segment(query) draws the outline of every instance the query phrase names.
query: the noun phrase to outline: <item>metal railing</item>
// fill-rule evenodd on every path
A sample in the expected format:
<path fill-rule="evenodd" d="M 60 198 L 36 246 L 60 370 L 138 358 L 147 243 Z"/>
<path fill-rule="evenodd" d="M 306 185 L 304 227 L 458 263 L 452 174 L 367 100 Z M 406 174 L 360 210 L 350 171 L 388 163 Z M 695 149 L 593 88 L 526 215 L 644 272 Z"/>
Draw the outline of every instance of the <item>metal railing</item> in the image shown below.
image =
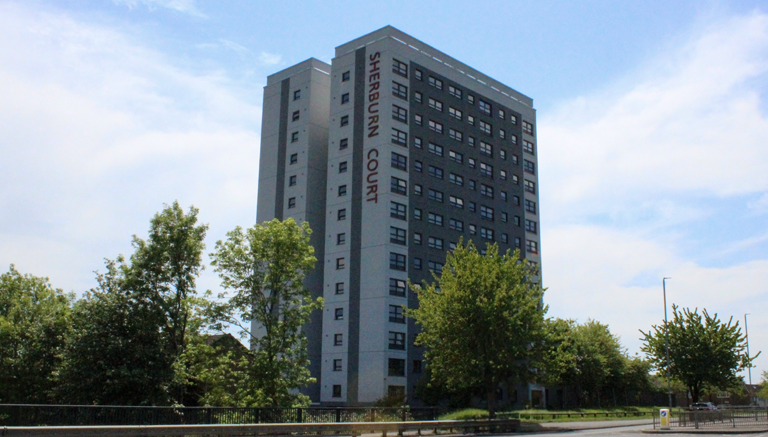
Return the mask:
<path fill-rule="evenodd" d="M 594 412 L 554 412 L 532 411 L 530 412 L 498 413 L 498 417 L 506 417 L 524 420 L 552 420 L 574 418 L 598 418 L 603 417 L 607 418 L 616 417 L 639 418 L 649 418 L 653 415 L 658 413 L 638 411 L 616 411 Z"/>
<path fill-rule="evenodd" d="M 351 422 L 418 421 L 435 420 L 439 411 L 435 408 L 408 408 L 335 407 L 283 408 L 213 407 L 106 406 L 0 404 L 0 426 L 92 426 L 139 425 L 175 425 L 289 423 L 332 423 Z"/>
<path fill-rule="evenodd" d="M 700 429 L 701 428 L 726 428 L 749 427 L 768 427 L 768 410 L 764 409 L 755 409 L 747 410 L 736 409 L 732 410 L 698 411 L 675 410 L 670 413 L 670 428 L 680 428 L 682 427 Z M 660 419 L 658 413 L 653 415 L 654 423 L 654 429 L 661 428 Z"/>

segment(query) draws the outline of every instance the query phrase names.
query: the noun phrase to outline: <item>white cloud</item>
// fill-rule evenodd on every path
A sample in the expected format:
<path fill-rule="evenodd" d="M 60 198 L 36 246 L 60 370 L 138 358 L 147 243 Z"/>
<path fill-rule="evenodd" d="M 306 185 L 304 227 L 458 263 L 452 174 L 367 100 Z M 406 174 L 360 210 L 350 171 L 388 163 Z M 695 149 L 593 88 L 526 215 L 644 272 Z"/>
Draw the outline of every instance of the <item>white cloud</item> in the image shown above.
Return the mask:
<path fill-rule="evenodd" d="M 195 16 L 200 17 L 206 17 L 203 13 L 198 10 L 195 0 L 112 0 L 117 4 L 123 4 L 133 9 L 139 5 L 143 5 L 151 10 L 158 8 L 164 8 L 173 10 Z"/>
<path fill-rule="evenodd" d="M 276 65 L 280 63 L 282 59 L 282 56 L 277 54 L 273 54 L 262 52 L 259 56 L 259 61 L 266 65 Z"/>
<path fill-rule="evenodd" d="M 768 213 L 768 191 L 767 193 L 763 193 L 761 197 L 760 197 L 754 201 L 748 203 L 748 208 L 757 214 Z"/>
<path fill-rule="evenodd" d="M 79 292 L 93 286 L 92 271 L 102 267 L 102 258 L 130 252 L 130 235 L 145 235 L 151 215 L 177 198 L 184 207 L 193 204 L 201 209 L 201 220 L 211 224 L 209 245 L 234 226 L 255 222 L 260 119 L 259 98 L 261 84 L 242 85 L 221 72 L 194 72 L 175 65 L 171 59 L 127 35 L 105 27 L 10 4 L 0 5 L 0 120 L 0 236 L 0 268 L 14 262 L 24 272 L 50 276 L 54 285 Z M 211 272 L 206 272 L 200 283 L 212 288 L 219 282 Z"/>
<path fill-rule="evenodd" d="M 768 70 L 768 15 L 755 13 L 747 16 L 728 17 L 690 38 L 684 46 L 662 56 L 638 74 L 600 96 L 586 96 L 563 105 L 557 110 L 540 118 L 539 125 L 541 149 L 542 186 L 553 213 L 559 216 L 587 211 L 603 212 L 618 204 L 633 204 L 682 193 L 697 196 L 723 196 L 768 190 L 768 148 L 764 145 L 768 134 L 768 121 L 760 111 L 760 85 L 765 86 L 765 74 Z"/>

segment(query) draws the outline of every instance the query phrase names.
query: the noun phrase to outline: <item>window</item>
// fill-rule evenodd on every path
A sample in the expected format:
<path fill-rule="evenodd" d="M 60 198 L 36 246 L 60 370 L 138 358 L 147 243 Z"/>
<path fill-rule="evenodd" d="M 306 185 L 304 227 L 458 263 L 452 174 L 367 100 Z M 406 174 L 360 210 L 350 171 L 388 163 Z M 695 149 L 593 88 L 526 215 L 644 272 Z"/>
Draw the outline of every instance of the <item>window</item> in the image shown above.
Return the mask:
<path fill-rule="evenodd" d="M 536 212 L 536 206 L 535 202 L 529 200 L 525 200 L 525 210 L 528 212 L 535 214 Z"/>
<path fill-rule="evenodd" d="M 510 120 L 512 124 L 517 125 L 517 116 L 513 114 L 511 115 L 510 116 Z"/>
<path fill-rule="evenodd" d="M 390 269 L 405 271 L 406 261 L 406 256 L 402 254 L 391 252 L 390 255 Z"/>
<path fill-rule="evenodd" d="M 297 182 L 297 176 L 295 175 L 293 175 L 289 177 L 289 186 L 295 186 Z"/>
<path fill-rule="evenodd" d="M 345 233 L 338 233 L 337 236 L 337 245 L 342 245 L 346 243 Z"/>
<path fill-rule="evenodd" d="M 468 158 L 468 164 L 469 168 L 474 169 L 476 166 L 476 162 L 474 158 Z"/>
<path fill-rule="evenodd" d="M 293 100 L 299 100 L 301 97 L 301 90 L 299 89 L 300 90 L 295 90 L 293 94 Z"/>
<path fill-rule="evenodd" d="M 429 193 L 428 195 L 429 199 L 438 202 L 442 203 L 443 201 L 443 192 L 437 190 L 431 189 L 429 189 Z"/>
<path fill-rule="evenodd" d="M 535 194 L 535 183 L 532 181 L 526 179 L 524 182 L 524 185 L 525 191 Z"/>
<path fill-rule="evenodd" d="M 401 145 L 399 146 L 407 147 L 407 133 L 394 128 L 392 130 L 392 135 L 391 142 L 394 144 Z"/>
<path fill-rule="evenodd" d="M 294 197 L 292 197 L 288 199 L 288 208 L 295 208 L 296 204 L 296 198 Z"/>
<path fill-rule="evenodd" d="M 456 118 L 460 120 L 463 118 L 463 114 L 461 110 L 451 107 L 450 106 L 448 112 L 450 116 Z"/>
<path fill-rule="evenodd" d="M 442 273 L 443 264 L 438 262 L 432 261 L 428 261 L 428 270 L 432 271 L 436 274 L 438 274 L 438 275 Z"/>
<path fill-rule="evenodd" d="M 429 237 L 428 238 L 428 247 L 440 250 L 443 250 L 444 244 L 442 243 L 444 243 L 443 239 L 437 237 L 433 237 L 431 236 Z"/>
<path fill-rule="evenodd" d="M 464 163 L 463 162 L 463 154 L 460 153 L 452 150 L 449 150 L 449 159 L 460 164 Z"/>
<path fill-rule="evenodd" d="M 482 205 L 480 207 L 480 215 L 482 219 L 492 221 L 494 220 L 494 210 L 493 208 Z"/>
<path fill-rule="evenodd" d="M 414 117 L 414 121 L 416 125 L 421 126 L 422 124 L 422 116 L 419 114 L 415 114 Z"/>
<path fill-rule="evenodd" d="M 479 151 L 480 149 L 480 153 L 491 157 L 493 156 L 493 147 L 491 144 L 481 141 Z"/>
<path fill-rule="evenodd" d="M 505 160 L 506 160 L 506 150 L 502 149 L 499 150 L 499 155 L 500 159 Z"/>
<path fill-rule="evenodd" d="M 537 222 L 530 220 L 526 219 L 525 222 L 525 231 L 533 233 L 537 233 Z"/>
<path fill-rule="evenodd" d="M 463 209 L 464 205 L 464 201 L 462 198 L 455 196 L 451 195 L 450 197 L 449 195 L 449 203 L 451 206 Z"/>
<path fill-rule="evenodd" d="M 439 214 L 429 212 L 428 217 L 428 222 L 435 225 L 439 226 L 443 226 L 443 216 Z"/>
<path fill-rule="evenodd" d="M 395 244 L 406 245 L 406 230 L 395 227 L 390 227 L 390 242 Z"/>
<path fill-rule="evenodd" d="M 396 202 L 391 202 L 390 211 L 390 217 L 402 220 L 406 220 L 407 210 L 407 206 Z"/>
<path fill-rule="evenodd" d="M 403 307 L 400 305 L 389 305 L 389 321 L 395 323 L 400 323 L 405 324 L 405 317 L 403 311 Z"/>
<path fill-rule="evenodd" d="M 526 252 L 533 253 L 538 253 L 538 246 L 536 241 L 528 240 L 526 240 Z"/>
<path fill-rule="evenodd" d="M 505 201 L 507 200 L 507 192 L 505 191 L 500 191 L 500 198 Z"/>
<path fill-rule="evenodd" d="M 528 153 L 530 154 L 534 154 L 534 144 L 526 140 L 523 140 L 523 151 Z"/>
<path fill-rule="evenodd" d="M 508 214 L 505 212 L 501 212 L 500 217 L 501 221 L 505 223 L 508 222 Z"/>
<path fill-rule="evenodd" d="M 463 140 L 463 133 L 454 129 L 450 128 L 452 129 L 449 129 L 449 138 L 453 139 L 457 141 L 462 142 Z"/>
<path fill-rule="evenodd" d="M 494 196 L 494 191 L 493 187 L 485 184 L 481 184 L 480 190 L 480 194 L 486 197 L 493 198 Z"/>
<path fill-rule="evenodd" d="M 517 249 L 521 248 L 521 239 L 519 237 L 515 237 L 514 240 L 514 245 Z"/>
<path fill-rule="evenodd" d="M 416 270 L 421 270 L 422 268 L 422 262 L 421 258 L 418 258 L 414 257 L 413 260 L 413 268 Z"/>
<path fill-rule="evenodd" d="M 449 94 L 460 99 L 462 98 L 462 90 L 451 85 L 449 85 L 448 88 Z"/>
<path fill-rule="evenodd" d="M 423 143 L 421 138 L 415 137 L 414 138 L 414 147 L 421 149 Z"/>
<path fill-rule="evenodd" d="M 506 180 L 507 178 L 507 171 L 505 170 L 500 170 L 499 172 L 499 176 L 501 180 Z"/>
<path fill-rule="evenodd" d="M 534 135 L 533 130 L 533 126 L 531 123 L 524 121 L 523 122 L 523 132 L 530 135 Z"/>
<path fill-rule="evenodd" d="M 345 185 L 340 185 L 338 188 L 338 196 L 345 196 L 347 193 L 347 186 Z"/>
<path fill-rule="evenodd" d="M 407 100 L 408 92 L 408 87 L 397 82 L 393 82 L 392 92 L 393 96 L 397 97 L 404 100 Z"/>
<path fill-rule="evenodd" d="M 511 159 L 513 164 L 518 165 L 519 163 L 519 159 L 517 155 L 513 154 Z"/>
<path fill-rule="evenodd" d="M 492 125 L 481 120 L 479 122 L 479 127 L 481 131 L 489 135 L 492 135 Z"/>
<path fill-rule="evenodd" d="M 340 359 L 334 359 L 333 362 L 333 371 L 337 372 L 342 370 L 342 360 Z"/>
<path fill-rule="evenodd" d="M 337 212 L 337 219 L 338 221 L 345 220 L 346 218 L 346 209 L 339 209 Z"/>
<path fill-rule="evenodd" d="M 498 115 L 500 119 L 505 119 L 505 111 L 503 109 L 499 109 L 498 111 Z"/>
<path fill-rule="evenodd" d="M 415 162 L 414 160 L 414 164 L 413 166 L 415 171 L 421 173 L 423 169 L 423 165 L 421 161 L 416 160 Z"/>
<path fill-rule="evenodd" d="M 414 92 L 414 101 L 417 103 L 422 103 L 423 101 L 423 97 L 422 93 L 418 92 Z"/>
<path fill-rule="evenodd" d="M 399 75 L 407 78 L 408 74 L 408 68 L 407 64 L 396 59 L 393 59 L 393 72 Z"/>
<path fill-rule="evenodd" d="M 408 118 L 407 111 L 405 108 L 400 107 L 396 105 L 392 105 L 392 117 L 394 120 L 406 123 Z"/>
<path fill-rule="evenodd" d="M 401 359 L 389 358 L 388 361 L 388 376 L 405 376 L 405 360 Z"/>
<path fill-rule="evenodd" d="M 476 181 L 472 180 L 469 180 L 468 185 L 468 187 L 469 189 L 474 191 L 476 188 Z"/>
<path fill-rule="evenodd" d="M 414 75 L 415 79 L 420 81 L 424 79 L 423 78 L 421 70 L 415 69 L 414 71 Z"/>
<path fill-rule="evenodd" d="M 468 229 L 469 227 L 469 232 L 471 235 L 475 235 L 477 231 L 476 230 L 476 225 L 472 224 L 469 224 Z"/>
<path fill-rule="evenodd" d="M 512 176 L 512 180 L 513 184 L 518 185 L 519 185 L 519 179 L 518 175 L 513 174 Z"/>
<path fill-rule="evenodd" d="M 468 205 L 468 208 L 470 212 L 475 212 L 476 210 L 476 203 L 471 201 L 470 201 Z"/>
<path fill-rule="evenodd" d="M 516 195 L 513 195 L 513 204 L 519 206 L 520 204 L 520 197 Z"/>
<path fill-rule="evenodd" d="M 400 279 L 390 278 L 389 281 L 389 294 L 394 296 L 405 297 L 406 295 L 406 287 L 407 285 L 405 280 Z"/>
<path fill-rule="evenodd" d="M 337 258 L 336 261 L 336 269 L 338 270 L 345 269 L 345 258 L 341 257 L 343 258 Z"/>
<path fill-rule="evenodd" d="M 343 93 L 341 97 L 341 104 L 345 104 L 349 103 L 350 98 L 350 94 L 348 93 Z"/>
<path fill-rule="evenodd" d="M 334 319 L 337 320 L 343 320 L 344 318 L 343 312 L 343 308 L 335 308 L 334 313 Z"/>
<path fill-rule="evenodd" d="M 300 111 L 297 110 L 292 113 L 292 121 L 298 121 L 300 118 Z"/>
<path fill-rule="evenodd" d="M 449 182 L 450 182 L 459 186 L 463 186 L 463 177 L 460 175 L 455 174 L 450 172 L 449 177 Z"/>
<path fill-rule="evenodd" d="M 487 115 L 491 116 L 491 104 L 483 100 L 484 99 L 479 99 L 478 102 L 479 107 L 480 111 Z"/>
<path fill-rule="evenodd" d="M 469 124 L 474 126 L 475 124 L 475 117 L 471 115 L 468 115 L 467 119 Z"/>
<path fill-rule="evenodd" d="M 413 212 L 414 216 L 414 220 L 422 220 L 422 213 L 421 209 L 417 208 L 414 208 Z"/>
<path fill-rule="evenodd" d="M 481 227 L 480 234 L 481 238 L 483 238 L 489 240 L 493 240 L 494 231 L 490 229 L 483 227 Z"/>
<path fill-rule="evenodd" d="M 421 196 L 422 194 L 422 186 L 418 184 L 414 184 L 414 195 Z"/>
<path fill-rule="evenodd" d="M 345 285 L 343 282 L 339 282 L 335 284 L 335 293 L 338 294 L 344 294 L 345 290 Z"/>
<path fill-rule="evenodd" d="M 343 344 L 343 334 L 339 333 L 340 334 L 334 334 L 334 345 L 337 346 L 342 346 Z"/>
<path fill-rule="evenodd" d="M 442 157 L 443 155 L 443 147 L 439 145 L 430 142 L 428 146 L 428 151 L 432 153 Z"/>
<path fill-rule="evenodd" d="M 341 398 L 342 396 L 342 389 L 341 385 L 333 385 L 332 388 L 332 397 L 335 398 Z"/>
<path fill-rule="evenodd" d="M 428 84 L 440 90 L 444 89 L 443 88 L 443 82 L 440 80 L 432 76 L 431 75 L 428 79 Z"/>
<path fill-rule="evenodd" d="M 493 177 L 493 166 L 481 162 L 480 165 L 480 172 L 482 176 L 487 177 L 492 179 Z"/>
<path fill-rule="evenodd" d="M 438 111 L 442 112 L 443 106 L 442 102 L 432 98 L 429 98 L 429 107 Z"/>
<path fill-rule="evenodd" d="M 474 147 L 475 145 L 475 138 L 470 136 L 468 139 L 468 144 L 470 147 Z"/>
<path fill-rule="evenodd" d="M 423 361 L 421 360 L 413 360 L 413 365 L 412 369 L 414 374 L 422 373 L 423 369 Z"/>
<path fill-rule="evenodd" d="M 510 140 L 512 144 L 516 144 L 518 143 L 516 135 L 510 135 Z"/>
<path fill-rule="evenodd" d="M 535 164 L 532 162 L 528 160 L 524 160 L 524 171 L 531 174 L 535 174 Z"/>
<path fill-rule="evenodd" d="M 403 195 L 407 195 L 407 183 L 405 180 L 394 177 L 391 177 L 391 191 L 394 193 Z"/>
<path fill-rule="evenodd" d="M 475 100 L 475 97 L 473 95 L 469 94 L 468 95 L 468 101 L 470 104 L 474 104 Z"/>
<path fill-rule="evenodd" d="M 349 123 L 349 116 L 347 115 L 343 116 L 342 116 L 340 120 L 340 126 L 347 126 Z"/>
<path fill-rule="evenodd" d="M 292 164 L 296 164 L 298 160 L 298 154 L 296 153 L 290 155 L 289 163 Z"/>
<path fill-rule="evenodd" d="M 347 161 L 344 161 L 340 163 L 339 162 L 338 173 L 344 173 L 346 172 L 348 168 Z"/>
<path fill-rule="evenodd" d="M 297 142 L 299 138 L 299 133 L 298 131 L 291 133 L 291 142 Z"/>
<path fill-rule="evenodd" d="M 340 140 L 339 145 L 339 150 L 343 150 L 347 148 L 348 146 L 348 138 L 344 138 Z"/>
<path fill-rule="evenodd" d="M 463 232 L 464 230 L 464 225 L 463 221 L 451 218 L 450 220 L 449 218 L 449 228 L 453 230 L 455 230 L 459 232 Z"/>
<path fill-rule="evenodd" d="M 428 173 L 429 175 L 438 179 L 443 179 L 443 175 L 444 175 L 443 169 L 440 168 L 435 166 L 430 165 L 428 169 Z"/>
<path fill-rule="evenodd" d="M 398 350 L 405 350 L 405 333 L 389 331 L 389 349 Z"/>
<path fill-rule="evenodd" d="M 441 123 L 431 120 L 429 120 L 429 129 L 437 133 L 442 134 L 443 132 L 443 126 Z"/>
<path fill-rule="evenodd" d="M 414 233 L 413 236 L 413 244 L 417 245 L 421 245 L 422 243 L 422 234 L 420 233 Z"/>
<path fill-rule="evenodd" d="M 503 129 L 499 129 L 499 138 L 504 139 L 506 138 L 506 131 Z"/>
<path fill-rule="evenodd" d="M 407 171 L 407 157 L 403 155 L 399 154 L 395 152 L 391 152 L 391 165 L 392 167 L 400 170 Z"/>
<path fill-rule="evenodd" d="M 507 242 L 508 244 L 508 234 L 504 233 L 502 234 L 501 235 L 501 242 L 506 244 Z"/>
<path fill-rule="evenodd" d="M 513 224 L 517 226 L 520 226 L 521 224 L 521 218 L 518 216 L 514 216 L 513 219 Z"/>
<path fill-rule="evenodd" d="M 342 82 L 345 82 L 350 80 L 350 71 L 346 71 L 342 73 L 342 77 L 341 78 Z"/>

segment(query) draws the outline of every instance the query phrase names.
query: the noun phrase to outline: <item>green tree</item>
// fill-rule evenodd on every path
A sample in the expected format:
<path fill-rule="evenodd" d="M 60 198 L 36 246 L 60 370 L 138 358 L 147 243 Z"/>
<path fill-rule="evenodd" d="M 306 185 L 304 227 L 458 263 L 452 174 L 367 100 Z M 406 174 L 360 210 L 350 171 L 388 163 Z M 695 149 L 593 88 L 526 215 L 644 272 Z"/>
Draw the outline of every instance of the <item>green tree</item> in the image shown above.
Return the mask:
<path fill-rule="evenodd" d="M 490 417 L 495 416 L 497 388 L 503 383 L 532 381 L 535 377 L 534 367 L 543 352 L 544 318 L 547 308 L 542 304 L 543 290 L 538 282 L 534 271 L 527 261 L 520 259 L 519 251 L 499 255 L 497 245 L 488 245 L 483 256 L 471 242 L 466 245 L 460 242 L 452 253 L 448 253 L 441 276 L 434 275 L 436 283 L 411 286 L 418 295 L 419 308 L 407 310 L 408 316 L 414 318 L 421 329 L 415 343 L 426 347 L 426 358 L 431 369 L 432 380 L 437 384 L 444 384 L 451 390 L 481 388 L 486 395 Z"/>
<path fill-rule="evenodd" d="M 739 382 L 738 372 L 749 367 L 753 359 L 761 353 L 750 358 L 746 353 L 746 342 L 737 321 L 734 325 L 732 317 L 727 323 L 720 322 L 716 314 L 711 315 L 704 309 L 700 315 L 696 308 L 693 312 L 686 308 L 681 311 L 674 304 L 672 320 L 659 326 L 655 325 L 647 333 L 640 330 L 644 344 L 642 349 L 659 372 L 663 372 L 669 366 L 672 377 L 684 383 L 692 397 L 692 402 L 697 402 L 707 386 L 722 389 L 733 385 Z M 669 338 L 669 363 L 666 357 L 666 335 L 667 329 Z"/>
<path fill-rule="evenodd" d="M 767 399 L 768 401 L 768 371 L 763 371 L 762 374 L 762 379 L 760 384 L 759 385 L 759 391 L 757 392 L 757 396 L 763 399 Z"/>
<path fill-rule="evenodd" d="M 11 265 L 8 272 L 0 275 L 0 403 L 50 403 L 57 383 L 57 372 L 66 333 L 70 325 L 71 304 L 74 296 L 52 287 L 47 278 L 37 277 L 27 274 L 23 275 Z"/>
<path fill-rule="evenodd" d="M 75 307 L 72 335 L 67 350 L 64 371 L 68 379 L 62 390 L 62 396 L 70 402 L 92 403 L 149 404 L 183 403 L 186 384 L 178 373 L 183 371 L 178 362 L 184 353 L 190 328 L 191 313 L 197 300 L 195 280 L 202 268 L 202 254 L 207 225 L 197 223 L 198 210 L 192 206 L 186 214 L 175 201 L 153 217 L 151 223 L 147 242 L 134 235 L 132 243 L 135 251 L 128 262 L 121 256 L 114 261 L 106 260 L 107 273 L 97 275 L 98 287 L 90 291 Z"/>
<path fill-rule="evenodd" d="M 227 302 L 217 307 L 214 317 L 241 330 L 241 336 L 249 338 L 250 346 L 247 364 L 237 397 L 238 404 L 257 406 L 288 406 L 309 405 L 308 396 L 296 393 L 296 389 L 315 382 L 308 370 L 307 340 L 301 328 L 309 321 L 311 312 L 322 307 L 322 299 L 311 300 L 310 292 L 302 285 L 306 274 L 314 267 L 317 260 L 309 241 L 311 230 L 307 222 L 300 226 L 291 218 L 284 221 L 275 219 L 245 230 L 239 227 L 228 233 L 226 241 L 217 241 L 215 251 L 211 254 L 212 264 L 222 279 L 222 286 L 233 293 Z"/>

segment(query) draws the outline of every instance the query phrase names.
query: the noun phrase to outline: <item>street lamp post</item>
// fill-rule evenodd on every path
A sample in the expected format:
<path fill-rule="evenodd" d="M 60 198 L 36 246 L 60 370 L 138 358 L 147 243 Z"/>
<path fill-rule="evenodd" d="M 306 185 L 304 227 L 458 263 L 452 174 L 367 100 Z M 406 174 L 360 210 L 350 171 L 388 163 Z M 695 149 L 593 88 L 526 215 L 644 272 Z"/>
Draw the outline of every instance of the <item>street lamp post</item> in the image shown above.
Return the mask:
<path fill-rule="evenodd" d="M 746 344 L 747 354 L 748 359 L 750 355 L 749 352 L 748 328 L 747 321 L 747 315 L 749 315 L 749 313 L 745 313 L 744 317 L 745 321 Z M 750 404 L 751 404 L 753 400 L 752 391 L 751 393 L 752 388 L 751 369 L 751 362 L 748 368 L 749 380 L 750 389 L 748 391 L 750 394 Z"/>
<path fill-rule="evenodd" d="M 668 397 L 669 409 L 672 410 L 672 402 L 671 379 L 671 371 L 670 369 L 671 365 L 669 355 L 669 334 L 667 314 L 666 293 L 666 287 L 665 283 L 666 279 L 672 279 L 669 277 L 664 277 L 663 280 L 664 309 L 665 317 L 665 332 L 666 354 L 666 358 L 667 370 L 666 368 L 668 387 Z"/>

